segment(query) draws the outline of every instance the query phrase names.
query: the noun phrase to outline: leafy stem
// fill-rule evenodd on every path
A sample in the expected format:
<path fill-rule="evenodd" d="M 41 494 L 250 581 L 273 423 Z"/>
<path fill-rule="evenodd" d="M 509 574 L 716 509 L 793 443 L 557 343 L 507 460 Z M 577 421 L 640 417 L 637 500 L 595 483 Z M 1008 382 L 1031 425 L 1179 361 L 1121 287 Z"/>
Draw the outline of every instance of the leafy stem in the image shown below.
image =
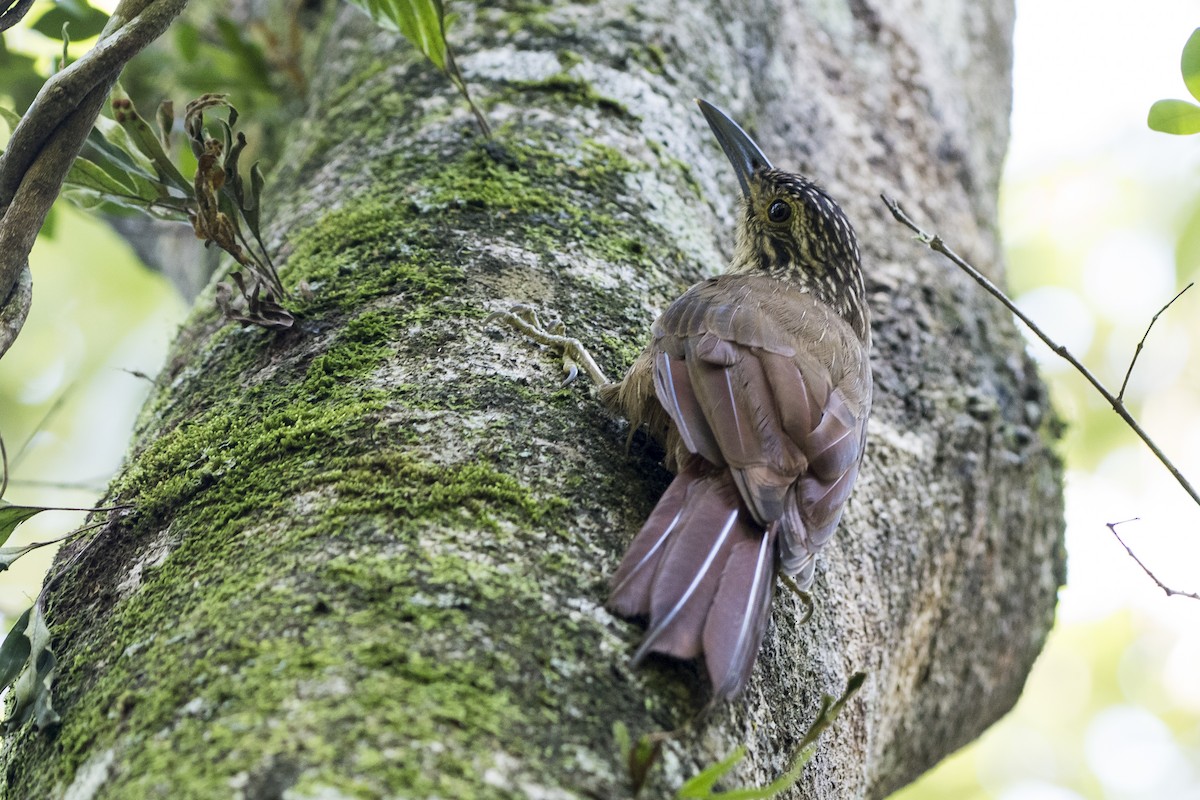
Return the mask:
<path fill-rule="evenodd" d="M 350 0 L 351 3 L 369 15 L 376 24 L 385 29 L 400 33 L 449 79 L 467 103 L 483 136 L 490 140 L 492 133 L 484 115 L 471 97 L 466 83 L 456 63 L 447 38 L 447 31 L 456 17 L 446 14 L 443 0 Z"/>

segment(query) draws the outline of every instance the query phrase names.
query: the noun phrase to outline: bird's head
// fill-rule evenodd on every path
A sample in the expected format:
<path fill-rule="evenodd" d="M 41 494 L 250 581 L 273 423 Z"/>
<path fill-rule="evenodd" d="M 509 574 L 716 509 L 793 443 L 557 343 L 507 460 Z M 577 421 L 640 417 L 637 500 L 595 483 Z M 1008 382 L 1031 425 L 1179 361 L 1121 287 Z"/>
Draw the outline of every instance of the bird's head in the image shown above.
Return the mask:
<path fill-rule="evenodd" d="M 774 168 L 751 137 L 723 111 L 700 99 L 698 104 L 721 146 L 733 166 L 742 190 L 741 212 L 738 219 L 736 248 L 730 272 L 763 274 L 795 284 L 837 310 L 861 335 L 866 329 L 865 293 L 855 233 L 840 206 L 819 186 L 803 176 Z"/>

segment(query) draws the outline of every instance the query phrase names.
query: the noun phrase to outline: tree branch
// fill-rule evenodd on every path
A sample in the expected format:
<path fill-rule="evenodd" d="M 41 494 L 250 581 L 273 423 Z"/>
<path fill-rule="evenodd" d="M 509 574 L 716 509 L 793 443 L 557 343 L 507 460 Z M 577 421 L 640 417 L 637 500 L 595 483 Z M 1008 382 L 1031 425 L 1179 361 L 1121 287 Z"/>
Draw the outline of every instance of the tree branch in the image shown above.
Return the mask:
<path fill-rule="evenodd" d="M 111 88 L 126 63 L 160 35 L 185 6 L 188 0 L 127 0 L 119 6 L 97 45 L 75 62 L 50 78 L 18 125 L 0 159 L 0 299 L 0 358 L 7 351 L 22 326 L 32 296 L 28 273 L 28 255 L 40 229 Z"/>
<path fill-rule="evenodd" d="M 1122 401 L 1134 367 L 1151 330 L 1159 317 L 1187 291 L 1195 284 L 1190 283 L 1181 290 L 1157 312 L 1152 317 L 1141 339 L 1138 343 L 1123 380 L 1117 398 Z"/>
<path fill-rule="evenodd" d="M 22 20 L 31 6 L 33 0 L 10 0 L 4 4 L 4 8 L 0 13 L 0 31 L 6 30 L 12 27 Z"/>
<path fill-rule="evenodd" d="M 1116 529 L 1119 525 L 1129 522 L 1137 521 L 1138 517 L 1118 522 L 1106 523 L 1106 525 L 1120 544 L 1143 571 L 1167 596 L 1177 595 L 1200 600 L 1200 594 L 1176 590 L 1163 583 L 1144 563 L 1118 533 Z"/>
<path fill-rule="evenodd" d="M 957 254 L 938 235 L 930 235 L 918 226 L 900 207 L 896 200 L 881 194 L 881 199 L 897 221 L 909 228 L 933 251 L 941 254 L 965 272 L 990 294 L 998 300 L 1056 354 L 1065 360 L 1083 376 L 1146 445 L 1199 507 L 1200 495 L 1126 408 L 1123 401 L 1124 383 L 1120 395 L 1113 395 L 1088 368 L 1084 365 L 1064 346 L 1056 342 L 1012 301 L 1007 295 L 976 268 Z M 1126 375 L 1126 381 L 1154 321 L 1189 288 L 1190 284 L 1153 316 Z M 1126 546 L 1127 551 L 1151 578 L 1170 595 L 1178 595 L 1200 599 L 1200 595 L 1170 589 L 1161 583 Z M 1113 523 L 1108 526 L 1116 536 L 1114 525 L 1121 523 Z"/>

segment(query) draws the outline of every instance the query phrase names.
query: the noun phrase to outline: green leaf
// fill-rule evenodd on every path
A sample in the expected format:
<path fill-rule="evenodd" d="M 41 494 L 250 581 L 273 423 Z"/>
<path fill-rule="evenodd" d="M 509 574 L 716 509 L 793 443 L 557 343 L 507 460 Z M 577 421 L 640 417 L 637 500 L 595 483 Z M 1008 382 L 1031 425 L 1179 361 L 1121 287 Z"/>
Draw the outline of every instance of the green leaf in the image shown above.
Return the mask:
<path fill-rule="evenodd" d="M 676 794 L 678 799 L 717 800 L 769 800 L 777 797 L 794 786 L 802 774 L 804 767 L 816 752 L 817 741 L 823 731 L 831 725 L 855 694 L 860 690 L 866 679 L 866 673 L 859 672 L 852 675 L 843 694 L 837 698 L 827 695 L 823 696 L 817 715 L 803 738 L 788 770 L 767 786 L 740 788 L 717 793 L 712 792 L 713 785 L 745 757 L 744 748 L 740 747 L 724 760 L 709 767 L 683 785 Z"/>
<path fill-rule="evenodd" d="M 174 34 L 175 44 L 184 62 L 189 63 L 195 62 L 199 54 L 201 41 L 198 29 L 190 23 L 183 20 L 178 20 L 170 27 Z"/>
<path fill-rule="evenodd" d="M 17 525 L 37 514 L 49 509 L 42 507 L 16 506 L 0 500 L 0 544 L 4 543 L 10 537 Z"/>
<path fill-rule="evenodd" d="M 1161 100 L 1155 102 L 1150 109 L 1147 122 L 1149 127 L 1153 130 L 1176 135 L 1188 135 L 1200 133 L 1200 106 L 1181 100 Z"/>
<path fill-rule="evenodd" d="M 124 184 L 93 162 L 79 156 L 73 164 L 65 179 L 65 183 L 104 194 L 132 195 L 135 189 Z"/>
<path fill-rule="evenodd" d="M 683 785 L 677 793 L 677 798 L 692 800 L 771 800 L 794 786 L 801 776 L 804 767 L 815 752 L 816 748 L 814 743 L 800 751 L 789 769 L 769 785 L 762 787 L 749 787 L 714 793 L 712 789 L 716 782 L 732 770 L 745 756 L 745 749 L 739 746 L 729 757 L 709 767 Z"/>
<path fill-rule="evenodd" d="M 661 752 L 662 742 L 661 737 L 642 735 L 637 742 L 633 742 L 626 725 L 621 721 L 615 721 L 611 729 L 622 760 L 626 766 L 633 794 L 636 797 L 644 786 L 650 770 Z"/>
<path fill-rule="evenodd" d="M 0 119 L 3 119 L 9 129 L 10 134 L 15 130 L 22 117 L 14 111 L 4 106 L 0 106 Z"/>
<path fill-rule="evenodd" d="M 1196 28 L 1190 36 L 1183 49 L 1181 59 L 1181 70 L 1185 84 L 1193 98 L 1200 101 L 1200 28 Z"/>
<path fill-rule="evenodd" d="M 45 82 L 45 76 L 40 73 L 33 57 L 11 51 L 7 48 L 4 38 L 0 35 L 0 74 L 2 78 L 3 93 L 9 97 L 14 108 L 26 110 Z"/>
<path fill-rule="evenodd" d="M 75 40 L 91 38 L 98 35 L 109 19 L 109 15 L 82 2 L 65 3 L 59 2 L 39 18 L 31 27 L 49 38 L 56 40 L 64 40 L 62 33 L 64 23 L 69 23 L 72 36 Z"/>
<path fill-rule="evenodd" d="M 224 45 L 224 50 L 236 59 L 238 72 L 253 75 L 270 75 L 273 68 L 267 61 L 262 48 L 245 35 L 240 24 L 225 16 L 218 16 L 215 21 L 217 31 Z"/>
<path fill-rule="evenodd" d="M 739 746 L 727 757 L 721 761 L 708 767 L 682 785 L 678 791 L 677 797 L 681 799 L 688 798 L 708 798 L 712 796 L 711 791 L 715 783 L 731 771 L 746 756 L 744 747 Z"/>
<path fill-rule="evenodd" d="M 185 195 L 191 193 L 192 186 L 167 155 L 158 136 L 136 109 L 126 94 L 118 86 L 113 93 L 114 100 L 128 101 L 129 105 L 121 109 L 119 123 L 129 136 L 130 143 L 153 165 L 159 182 L 168 184 Z"/>
<path fill-rule="evenodd" d="M 67 184 L 64 196 L 84 209 L 111 204 L 143 213 L 149 213 L 171 219 L 181 219 L 179 214 L 166 208 L 178 205 L 179 197 L 170 195 L 170 184 L 164 182 L 151 158 L 144 154 L 124 127 L 114 119 L 99 116 L 88 138 L 88 159 L 122 187 L 119 191 L 108 182 L 96 186 L 103 179 L 93 173 L 89 184 Z M 184 188 L 175 187 L 177 192 L 189 191 L 191 186 L 184 182 Z M 77 175 L 89 169 L 85 165 Z M 175 180 L 183 180 L 176 171 Z"/>
<path fill-rule="evenodd" d="M 133 142 L 124 128 L 115 120 L 105 116 L 98 116 L 93 130 L 88 138 L 88 144 L 100 152 L 104 158 L 94 159 L 98 164 L 107 170 L 120 172 L 130 176 L 129 185 L 134 184 L 133 175 L 152 183 L 157 180 L 157 175 L 150 159 L 143 155 Z M 149 196 L 155 196 L 157 192 L 151 192 Z"/>
<path fill-rule="evenodd" d="M 627 758 L 632 746 L 631 738 L 627 727 L 623 721 L 617 720 L 612 724 L 612 734 L 619 751 L 623 758 Z"/>
<path fill-rule="evenodd" d="M 446 50 L 444 18 L 444 9 L 440 0 L 349 0 L 352 4 L 364 11 L 380 26 L 400 33 L 432 62 L 439 69 L 446 73 Z"/>
<path fill-rule="evenodd" d="M 815 743 L 800 751 L 790 769 L 766 787 L 754 787 L 732 790 L 711 795 L 710 800 L 769 800 L 778 796 L 795 785 L 802 773 L 804 767 L 815 753 L 816 749 Z"/>
<path fill-rule="evenodd" d="M 38 730 L 49 731 L 58 726 L 61 720 L 51 705 L 51 691 L 56 670 L 56 658 L 50 647 L 50 634 L 43 615 L 41 604 L 35 601 L 26 634 L 30 644 L 30 656 L 26 668 L 12 687 L 14 702 L 10 715 L 4 722 L 4 729 L 10 733 L 32 718 Z"/>
<path fill-rule="evenodd" d="M 5 571 L 18 559 L 28 553 L 45 546 L 46 543 L 40 542 L 36 542 L 24 546 L 4 547 L 0 547 L 0 572 Z"/>
<path fill-rule="evenodd" d="M 31 649 L 30 641 L 26 634 L 26 630 L 32 610 L 32 606 L 20 616 L 10 629 L 3 642 L 0 646 L 0 689 L 8 688 L 17 677 L 28 662 Z"/>

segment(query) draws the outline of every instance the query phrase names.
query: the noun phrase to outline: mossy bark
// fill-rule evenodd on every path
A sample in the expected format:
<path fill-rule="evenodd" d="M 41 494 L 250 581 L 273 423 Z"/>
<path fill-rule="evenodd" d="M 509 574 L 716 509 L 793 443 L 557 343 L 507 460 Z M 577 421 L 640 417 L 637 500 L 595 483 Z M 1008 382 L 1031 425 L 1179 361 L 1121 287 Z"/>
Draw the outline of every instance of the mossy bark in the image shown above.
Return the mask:
<path fill-rule="evenodd" d="M 1048 401 L 1009 317 L 968 281 L 912 242 L 876 200 L 884 189 L 927 216 L 994 277 L 1003 276 L 995 228 L 998 167 L 1006 136 L 1012 5 L 945 1 L 913 9 L 898 3 L 744 4 L 736 12 L 697 2 L 465 8 L 452 33 L 460 64 L 497 134 L 481 142 L 453 88 L 406 46 L 347 11 L 328 32 L 307 115 L 295 121 L 270 193 L 273 241 L 288 286 L 309 285 L 294 332 L 276 333 L 224 323 L 203 296 L 158 381 L 110 500 L 130 504 L 64 572 L 49 598 L 49 619 L 62 665 L 55 698 L 65 722 L 54 737 L 24 729 L 6 745 L 7 797 L 109 798 L 628 797 L 628 777 L 611 730 L 620 721 L 635 735 L 683 726 L 705 702 L 700 674 L 686 663 L 626 664 L 639 629 L 603 611 L 607 577 L 669 478 L 652 447 L 606 413 L 585 384 L 559 390 L 555 357 L 483 318 L 518 301 L 555 311 L 615 377 L 633 360 L 655 315 L 690 282 L 719 271 L 730 250 L 736 181 L 690 99 L 701 95 L 729 108 L 777 162 L 823 181 L 858 226 L 874 315 L 876 399 L 862 479 L 837 537 L 820 562 L 813 621 L 799 627 L 799 602 L 782 592 L 749 691 L 669 742 L 647 796 L 661 796 L 741 743 L 748 749 L 734 782 L 763 783 L 782 769 L 823 694 L 839 692 L 852 672 L 868 671 L 868 683 L 821 742 L 796 797 L 882 798 L 976 735 L 1012 706 L 1049 627 L 1062 574 L 1060 468 L 1047 440 Z"/>

